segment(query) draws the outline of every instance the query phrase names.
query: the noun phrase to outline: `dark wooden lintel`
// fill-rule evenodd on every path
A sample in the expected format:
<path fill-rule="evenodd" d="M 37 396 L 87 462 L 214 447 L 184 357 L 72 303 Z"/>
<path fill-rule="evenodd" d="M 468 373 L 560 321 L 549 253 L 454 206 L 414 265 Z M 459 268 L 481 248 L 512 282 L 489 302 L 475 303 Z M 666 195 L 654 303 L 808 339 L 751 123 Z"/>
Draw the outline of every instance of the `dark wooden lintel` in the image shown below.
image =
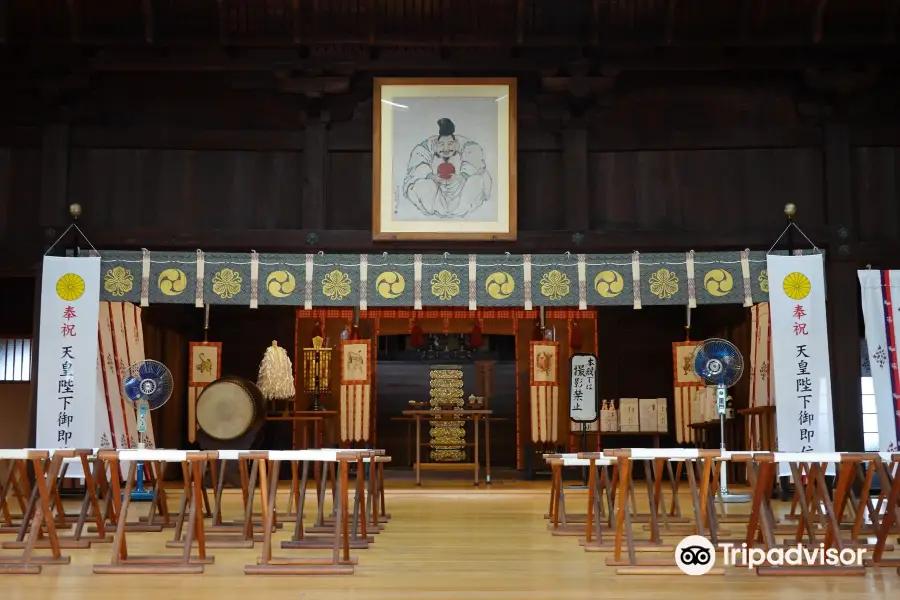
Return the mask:
<path fill-rule="evenodd" d="M 0 43 L 5 43 L 8 41 L 9 31 L 10 4 L 10 0 L 0 0 Z"/>
<path fill-rule="evenodd" d="M 234 251 L 241 248 L 254 249 L 260 252 L 297 252 L 322 251 L 332 253 L 361 253 L 455 252 L 496 253 L 501 252 L 542 253 L 569 252 L 576 253 L 612 252 L 661 252 L 733 250 L 745 249 L 767 250 L 772 244 L 772 230 L 745 232 L 653 230 L 580 231 L 584 236 L 581 244 L 575 245 L 572 240 L 573 231 L 556 231 L 550 232 L 520 231 L 516 242 L 466 242 L 455 249 L 451 242 L 373 242 L 371 230 L 314 230 L 306 229 L 250 230 L 246 229 L 232 230 L 204 229 L 189 233 L 177 230 L 145 229 L 99 228 L 90 232 L 91 240 L 98 249 L 137 249 L 144 247 L 154 250 L 173 249 L 181 250 Z M 822 241 L 821 232 L 805 227 L 804 232 L 821 248 L 827 249 Z M 318 240 L 314 246 L 303 243 L 309 233 L 315 233 Z"/>
<path fill-rule="evenodd" d="M 828 2 L 828 0 L 818 0 L 815 12 L 813 17 L 812 30 L 812 40 L 814 44 L 818 44 L 822 42 L 824 17 Z"/>
<path fill-rule="evenodd" d="M 792 128 L 785 127 L 687 130 L 651 133 L 641 132 L 632 127 L 607 125 L 592 127 L 586 141 L 588 152 L 701 150 L 720 149 L 817 147 L 822 145 L 822 129 L 815 126 Z M 285 130 L 218 130 L 196 129 L 72 127 L 72 145 L 76 147 L 99 148 L 134 148 L 200 150 L 242 150 L 268 152 L 290 152 L 303 150 L 308 140 L 308 132 Z M 372 142 L 371 130 L 363 127 L 335 127 L 329 132 L 328 145 L 330 152 L 371 152 Z M 563 152 L 563 146 L 556 137 L 533 127 L 520 127 L 518 145 L 520 152 Z M 25 140 L 24 133 L 15 139 Z"/>
<path fill-rule="evenodd" d="M 377 0 L 367 0 L 366 7 L 366 23 L 368 43 L 371 45 L 375 45 L 377 37 L 378 23 L 378 4 Z"/>
<path fill-rule="evenodd" d="M 302 28 L 301 7 L 300 4 L 301 0 L 292 0 L 292 13 L 293 35 L 293 43 L 296 45 L 302 45 L 303 41 Z"/>
<path fill-rule="evenodd" d="M 601 0 L 592 0 L 590 32 L 591 30 L 591 45 L 600 45 L 601 13 Z"/>
<path fill-rule="evenodd" d="M 886 37 L 887 41 L 893 43 L 896 39 L 896 32 L 899 25 L 900 27 L 900 0 L 890 0 L 890 3 L 888 17 L 885 24 L 886 30 Z"/>
<path fill-rule="evenodd" d="M 583 128 L 568 128 L 563 131 L 562 138 L 564 174 L 563 172 L 565 199 L 565 223 L 568 230 L 579 231 L 585 228 L 590 221 L 589 202 L 590 204 L 589 183 L 587 129 Z"/>
<path fill-rule="evenodd" d="M 218 48 L 207 47 L 183 48 L 170 45 L 167 57 L 133 48 L 112 49 L 92 59 L 82 60 L 64 53 L 47 54 L 41 63 L 34 61 L 29 66 L 29 72 L 42 63 L 48 68 L 76 67 L 79 62 L 91 70 L 114 72 L 209 72 L 272 71 L 276 65 L 288 70 L 327 71 L 348 65 L 358 72 L 373 72 L 384 76 L 423 73 L 435 70 L 446 71 L 449 65 L 456 64 L 455 70 L 474 74 L 489 73 L 515 74 L 557 70 L 574 61 L 584 60 L 584 54 L 569 47 L 555 47 L 542 50 L 522 46 L 518 59 L 501 52 L 465 53 L 451 50 L 443 56 L 436 52 L 419 52 L 385 51 L 377 58 L 357 53 L 317 52 L 310 58 L 299 59 L 293 49 L 248 49 L 239 57 L 230 57 Z M 682 71 L 698 72 L 757 71 L 798 72 L 810 67 L 834 65 L 834 57 L 823 49 L 813 54 L 801 48 L 788 49 L 766 48 L 724 51 L 720 48 L 697 48 L 689 52 L 679 50 L 675 44 L 649 58 L 623 50 L 605 49 L 603 56 L 590 59 L 598 67 L 614 67 L 621 72 L 659 72 Z M 848 61 L 869 63 L 876 61 L 887 66 L 897 66 L 899 61 L 893 52 L 887 52 L 887 44 L 879 37 L 878 47 L 844 51 L 841 55 Z M 0 71 L 23 71 L 21 62 L 0 62 Z"/>
<path fill-rule="evenodd" d="M 219 33 L 219 40 L 221 44 L 227 46 L 229 38 L 228 31 L 229 31 L 228 24 L 227 6 L 226 5 L 227 0 L 217 0 L 218 9 Z"/>
<path fill-rule="evenodd" d="M 67 215 L 66 210 L 67 206 L 70 144 L 71 131 L 67 124 L 49 124 L 44 127 L 42 137 L 41 162 L 41 189 L 39 219 L 39 226 L 44 227 L 55 226 L 65 222 Z"/>
<path fill-rule="evenodd" d="M 66 0 L 69 15 L 70 29 L 70 38 L 73 43 L 78 43 L 82 41 L 82 34 L 81 5 L 80 0 Z"/>
<path fill-rule="evenodd" d="M 677 4 L 678 0 L 667 0 L 665 23 L 665 44 L 672 44 L 674 38 Z"/>
<path fill-rule="evenodd" d="M 525 0 L 518 0 L 516 11 L 516 40 L 515 42 L 518 46 L 524 44 L 526 16 L 525 12 L 526 10 L 526 4 Z"/>
<path fill-rule="evenodd" d="M 328 129 L 326 123 L 319 121 L 313 121 L 307 125 L 305 132 L 305 143 L 303 153 L 303 168 L 301 190 L 301 218 L 305 228 L 314 231 L 322 231 L 326 226 L 326 183 L 328 176 Z"/>
<path fill-rule="evenodd" d="M 746 43 L 749 39 L 750 24 L 752 12 L 752 5 L 754 0 L 741 0 L 739 12 L 738 37 L 741 43 Z"/>
<path fill-rule="evenodd" d="M 155 11 L 154 0 L 142 0 L 142 16 L 144 28 L 144 35 L 146 43 L 151 45 L 155 43 Z"/>

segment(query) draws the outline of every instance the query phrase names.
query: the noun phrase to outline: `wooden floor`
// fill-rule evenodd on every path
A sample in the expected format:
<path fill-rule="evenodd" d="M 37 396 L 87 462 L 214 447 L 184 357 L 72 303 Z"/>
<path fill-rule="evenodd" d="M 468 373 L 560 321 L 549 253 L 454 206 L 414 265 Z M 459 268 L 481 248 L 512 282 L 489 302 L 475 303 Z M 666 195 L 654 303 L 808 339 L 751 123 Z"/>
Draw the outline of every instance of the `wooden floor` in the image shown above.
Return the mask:
<path fill-rule="evenodd" d="M 650 598 L 654 600 L 759 600 L 771 598 L 794 600 L 815 599 L 897 598 L 900 593 L 900 578 L 894 569 L 882 569 L 865 577 L 761 578 L 745 569 L 730 568 L 725 577 L 617 576 L 605 563 L 606 554 L 584 552 L 573 537 L 552 537 L 543 518 L 548 502 L 548 483 L 496 483 L 493 490 L 475 489 L 460 482 L 433 484 L 414 490 L 401 481 L 388 491 L 387 504 L 393 518 L 370 549 L 355 552 L 359 560 L 355 576 L 261 577 L 243 575 L 243 566 L 254 562 L 259 550 L 213 549 L 217 561 L 201 575 L 157 576 L 93 575 L 90 568 L 94 562 L 109 562 L 110 544 L 95 544 L 91 550 L 70 550 L 72 565 L 44 567 L 43 575 L 22 576 L 0 575 L 0 600 L 233 600 L 576 600 Z M 163 554 L 169 534 L 131 533 L 129 542 L 135 554 Z M 585 492 L 569 491 L 570 510 L 580 512 Z M 232 517 L 239 501 L 237 492 L 226 492 Z M 279 532 L 279 541 L 289 535 Z"/>

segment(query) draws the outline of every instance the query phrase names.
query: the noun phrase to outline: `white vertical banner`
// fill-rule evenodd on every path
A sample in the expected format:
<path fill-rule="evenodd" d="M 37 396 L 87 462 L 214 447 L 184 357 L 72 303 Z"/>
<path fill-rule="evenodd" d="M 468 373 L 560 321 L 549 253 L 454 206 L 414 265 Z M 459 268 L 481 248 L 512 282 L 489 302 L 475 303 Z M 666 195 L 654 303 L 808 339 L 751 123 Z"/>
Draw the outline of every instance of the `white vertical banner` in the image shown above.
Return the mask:
<path fill-rule="evenodd" d="M 775 396 L 778 400 L 776 412 L 777 448 L 779 452 L 833 452 L 835 448 L 825 296 L 824 267 L 821 253 L 807 256 L 767 256 L 767 266 L 770 285 L 769 302 L 771 325 L 772 359 L 774 374 Z M 781 476 L 789 475 L 788 465 L 783 465 Z"/>
<path fill-rule="evenodd" d="M 45 257 L 43 261 L 39 337 L 36 442 L 37 448 L 98 448 L 104 431 L 97 421 L 101 413 L 97 408 L 98 399 L 97 380 L 98 348 L 97 322 L 99 313 L 100 257 Z M 77 462 L 68 469 L 68 477 L 83 477 L 81 466 Z"/>
<path fill-rule="evenodd" d="M 594 423 L 598 417 L 599 404 L 597 394 L 597 359 L 595 355 L 586 353 L 580 353 L 571 355 L 570 362 L 570 406 L 569 413 L 571 421 L 578 423 Z"/>
<path fill-rule="evenodd" d="M 877 415 L 879 451 L 897 452 L 898 443 L 898 422 L 900 422 L 900 373 L 897 368 L 897 342 L 895 330 L 895 315 L 900 316 L 900 303 L 894 306 L 900 296 L 900 271 L 860 270 L 858 274 L 861 290 L 861 297 L 870 375 L 873 381 Z"/>

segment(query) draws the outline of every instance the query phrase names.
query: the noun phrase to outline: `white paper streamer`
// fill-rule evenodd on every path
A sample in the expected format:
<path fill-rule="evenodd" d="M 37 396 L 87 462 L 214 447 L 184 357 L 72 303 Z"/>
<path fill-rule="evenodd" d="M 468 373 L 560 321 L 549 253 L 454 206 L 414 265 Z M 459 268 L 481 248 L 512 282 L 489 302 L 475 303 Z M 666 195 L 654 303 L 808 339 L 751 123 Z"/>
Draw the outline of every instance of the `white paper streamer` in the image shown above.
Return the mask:
<path fill-rule="evenodd" d="M 258 308 L 258 301 L 259 291 L 258 287 L 259 279 L 259 255 L 255 250 L 251 250 L 250 277 L 250 308 L 254 309 Z"/>
<path fill-rule="evenodd" d="M 524 306 L 524 310 L 532 310 L 533 306 L 532 305 L 531 282 L 532 276 L 532 254 L 525 254 L 523 257 L 523 286 Z"/>
<path fill-rule="evenodd" d="M 150 252 L 147 248 L 142 248 L 142 270 L 141 283 L 140 306 L 145 307 L 149 306 L 149 290 L 151 261 L 150 258 Z"/>
<path fill-rule="evenodd" d="M 359 281 L 360 279 L 359 292 L 360 298 L 359 303 L 359 307 L 361 311 L 367 310 L 367 271 L 368 269 L 367 254 L 360 254 L 360 262 Z"/>
<path fill-rule="evenodd" d="M 469 310 L 477 310 L 477 301 L 476 297 L 477 289 L 477 256 L 474 254 L 469 254 L 469 263 L 468 267 L 469 283 Z"/>
<path fill-rule="evenodd" d="M 749 264 L 750 250 L 746 249 L 741 252 L 741 268 L 743 280 L 744 301 L 743 304 L 744 307 L 749 307 L 753 305 L 752 296 L 752 289 L 750 277 L 750 266 Z"/>
<path fill-rule="evenodd" d="M 695 309 L 697 305 L 696 300 L 695 265 L 694 262 L 694 251 L 692 250 L 685 254 L 686 264 L 686 268 L 688 283 L 688 306 Z"/>
<path fill-rule="evenodd" d="M 205 271 L 205 255 L 203 251 L 198 249 L 196 252 L 196 277 L 195 300 L 195 307 L 203 308 L 205 302 L 204 293 Z"/>
<path fill-rule="evenodd" d="M 641 283 L 640 260 L 640 254 L 638 251 L 634 251 L 632 255 L 632 276 L 633 280 L 632 284 L 633 292 L 633 308 L 637 310 L 642 308 L 641 297 Z"/>
<path fill-rule="evenodd" d="M 422 310 L 422 296 L 421 292 L 422 274 L 422 254 L 414 254 L 414 310 Z"/>
<path fill-rule="evenodd" d="M 314 254 L 306 254 L 305 277 L 305 296 L 304 307 L 307 311 L 312 309 L 312 283 L 314 268 Z"/>
<path fill-rule="evenodd" d="M 579 310 L 586 310 L 587 306 L 586 296 L 587 296 L 585 254 L 578 254 L 577 257 L 578 262 L 577 265 L 579 285 Z"/>

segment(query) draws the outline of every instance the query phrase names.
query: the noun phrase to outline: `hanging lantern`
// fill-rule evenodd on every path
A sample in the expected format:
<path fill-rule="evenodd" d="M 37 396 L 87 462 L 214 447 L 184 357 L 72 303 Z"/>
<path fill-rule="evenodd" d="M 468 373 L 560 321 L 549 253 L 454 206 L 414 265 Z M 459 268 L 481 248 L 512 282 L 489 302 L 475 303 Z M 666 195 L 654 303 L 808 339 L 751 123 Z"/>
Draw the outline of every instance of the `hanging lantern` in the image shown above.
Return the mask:
<path fill-rule="evenodd" d="M 321 321 L 317 320 L 313 328 L 311 338 L 324 337 L 323 332 Z"/>
<path fill-rule="evenodd" d="M 571 349 L 577 351 L 581 349 L 583 342 L 578 321 L 573 320 L 571 324 L 571 330 L 569 344 Z"/>
<path fill-rule="evenodd" d="M 476 350 L 482 347 L 483 342 L 483 338 L 481 329 L 480 325 L 476 321 L 470 334 L 469 346 L 472 350 Z"/>
<path fill-rule="evenodd" d="M 411 329 L 410 343 L 413 348 L 419 349 L 424 347 L 425 343 L 423 331 L 420 325 L 416 321 Z"/>

